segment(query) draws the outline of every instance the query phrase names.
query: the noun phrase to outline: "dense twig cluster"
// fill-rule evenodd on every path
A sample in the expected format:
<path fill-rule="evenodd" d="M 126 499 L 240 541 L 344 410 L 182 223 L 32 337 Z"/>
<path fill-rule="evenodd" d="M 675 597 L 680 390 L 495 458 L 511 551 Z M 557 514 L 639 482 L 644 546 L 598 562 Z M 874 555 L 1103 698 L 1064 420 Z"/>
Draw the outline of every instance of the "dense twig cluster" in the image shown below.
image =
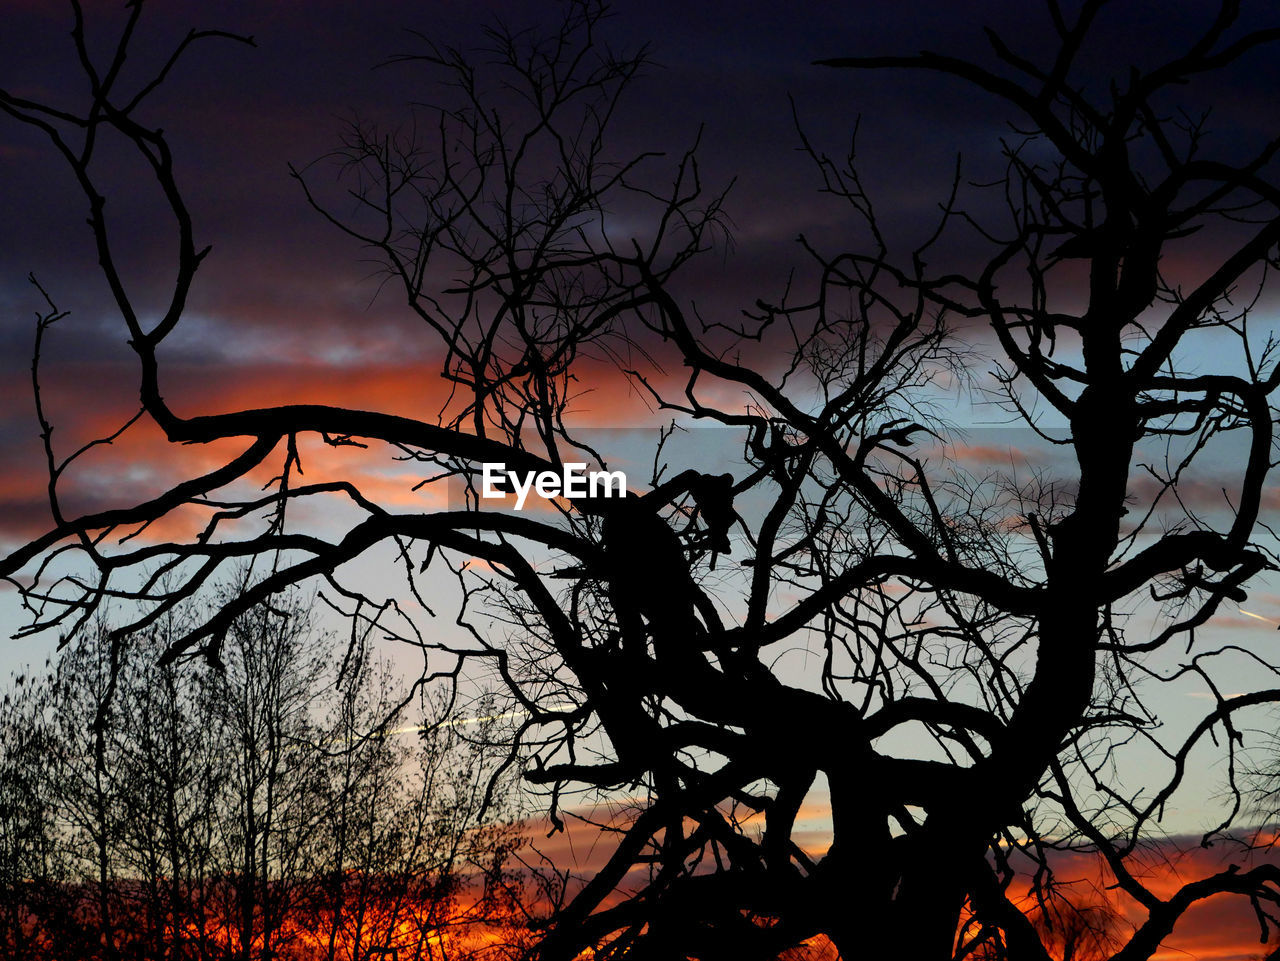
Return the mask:
<path fill-rule="evenodd" d="M 521 938 L 519 832 L 512 822 L 511 795 L 481 816 L 488 753 L 481 746 L 492 723 L 461 727 L 397 707 L 400 685 L 386 664 L 350 663 L 340 670 L 341 646 L 311 630 L 297 598 L 240 619 L 228 637 L 225 670 L 154 665 L 181 625 L 171 618 L 121 651 L 101 628 L 76 639 L 48 677 L 20 676 L 7 696 L 0 732 L 0 880 L 4 910 L 0 950 L 16 961 L 50 961 L 55 958 L 275 958 L 305 960 L 365 957 L 375 949 L 423 959 L 442 949 L 465 956 L 483 945 Z"/>

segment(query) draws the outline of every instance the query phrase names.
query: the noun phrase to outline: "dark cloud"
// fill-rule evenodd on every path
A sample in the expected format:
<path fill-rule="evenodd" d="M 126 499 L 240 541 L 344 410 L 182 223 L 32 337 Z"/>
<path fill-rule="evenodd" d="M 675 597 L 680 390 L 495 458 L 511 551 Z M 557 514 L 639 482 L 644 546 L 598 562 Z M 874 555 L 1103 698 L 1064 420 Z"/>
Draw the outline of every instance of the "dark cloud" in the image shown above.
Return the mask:
<path fill-rule="evenodd" d="M 201 243 L 213 244 L 182 327 L 165 347 L 170 381 L 192 396 L 303 398 L 330 382 L 408 384 L 396 368 L 430 361 L 436 349 L 389 288 L 381 293 L 360 248 L 309 211 L 287 165 L 306 165 L 331 150 L 353 115 L 394 124 L 410 117 L 408 102 L 439 98 L 423 64 L 385 64 L 391 55 L 422 51 L 426 38 L 467 47 L 483 40 L 481 26 L 500 15 L 519 27 L 545 23 L 557 10 L 555 3 L 443 0 L 426 7 L 406 0 L 358 5 L 332 0 L 262 4 L 240 0 L 210 8 L 148 6 L 125 76 L 133 84 L 150 74 L 189 27 L 223 27 L 255 36 L 256 49 L 219 41 L 194 47 L 145 112 L 144 120 L 166 128 Z M 1039 3 L 999 1 L 829 4 L 797 14 L 776 3 L 620 3 L 604 30 L 614 48 L 648 45 L 654 62 L 620 113 L 610 146 L 620 157 L 655 148 L 669 155 L 654 162 L 655 183 L 701 131 L 701 173 L 710 192 L 736 181 L 728 197 L 733 240 L 686 269 L 678 291 L 709 319 L 735 320 L 759 298 L 777 299 L 793 273 L 797 291 L 811 289 L 816 269 L 794 243 L 800 233 L 831 253 L 866 240 L 849 206 L 822 194 L 813 162 L 800 152 L 796 118 L 818 149 L 839 158 L 859 123 L 858 159 L 892 240 L 911 244 L 930 230 L 960 154 L 965 177 L 981 181 L 1000 171 L 999 137 L 1009 135 L 1007 110 L 947 78 L 894 71 L 832 70 L 811 65 L 816 58 L 933 49 L 990 59 L 981 25 L 995 23 L 1010 46 L 1033 55 L 1052 39 L 1048 15 Z M 0 373 L 6 385 L 5 412 L 17 431 L 31 404 L 24 400 L 34 314 L 43 305 L 25 275 L 34 270 L 69 316 L 52 334 L 45 363 L 51 405 L 70 436 L 79 411 L 130 410 L 134 368 L 99 269 L 75 183 L 37 133 L 10 121 L 0 122 L 0 312 Z M 167 305 L 174 238 L 153 186 L 121 144 L 104 144 L 104 177 L 114 189 L 107 207 L 143 317 L 154 317 Z M 10 2 L 0 46 L 0 86 L 74 107 L 86 94 L 68 35 L 70 11 L 59 4 Z M 1083 65 L 1096 83 L 1184 48 L 1210 15 L 1203 3 L 1132 0 L 1105 6 Z M 1254 54 L 1237 68 L 1184 91 L 1190 102 L 1216 108 L 1214 149 L 1245 150 L 1271 114 L 1265 98 L 1276 82 L 1275 60 Z M 108 49 L 123 16 L 118 3 L 88 3 L 89 31 L 99 53 Z M 1190 241 L 1171 252 L 1171 265 L 1194 270 L 1198 249 Z M 970 235 L 948 251 L 962 263 L 975 255 Z M 318 188 L 332 188 L 332 169 L 312 168 Z M 978 191 L 975 210 L 991 203 Z M 385 385 L 371 394 L 390 402 Z"/>
<path fill-rule="evenodd" d="M 798 147 L 788 96 L 817 146 L 836 155 L 846 147 L 854 119 L 861 116 L 860 159 L 896 233 L 918 237 L 931 221 L 960 152 L 975 180 L 998 170 L 998 142 L 1007 118 L 986 99 L 941 78 L 895 72 L 834 71 L 810 65 L 818 57 L 921 50 L 982 51 L 981 23 L 994 21 L 1018 49 L 1037 50 L 1049 36 L 1047 16 L 1034 4 L 840 4 L 797 15 L 774 3 L 620 4 L 606 31 L 615 47 L 649 43 L 655 64 L 626 106 L 614 135 L 620 154 L 645 149 L 681 150 L 705 123 L 701 155 L 708 186 L 739 178 L 728 205 L 737 227 L 734 260 L 743 265 L 728 278 L 695 271 L 687 286 L 704 302 L 731 311 L 779 288 L 797 254 L 787 245 L 801 231 L 834 250 L 855 232 L 850 212 L 817 197 L 818 177 Z M 318 273 L 358 287 L 364 274 L 351 243 L 321 225 L 287 175 L 287 163 L 304 165 L 333 148 L 345 117 L 405 118 L 404 102 L 436 97 L 420 65 L 376 66 L 392 55 L 423 49 L 412 29 L 444 42 L 476 43 L 480 25 L 501 14 L 518 25 L 547 20 L 553 4 L 462 3 L 449 0 L 424 8 L 410 3 L 219 4 L 216 12 L 149 8 L 129 67 L 138 79 L 154 68 L 189 25 L 225 27 L 255 36 L 257 50 L 216 41 L 193 49 L 147 112 L 169 132 L 202 241 L 216 245 L 198 294 L 208 306 L 236 313 L 234 288 L 272 286 L 284 296 L 305 292 L 332 303 L 333 285 L 314 281 Z M 0 124 L 0 168 L 13 201 L 0 216 L 0 303 L 29 303 L 21 278 L 35 268 L 71 306 L 100 301 L 104 293 L 73 184 L 32 131 Z M 56 4 L 11 4 L 0 83 L 69 104 L 84 92 L 66 33 L 69 14 Z M 1091 65 L 1102 72 L 1123 72 L 1129 59 L 1175 50 L 1205 17 L 1201 4 L 1127 3 L 1107 8 L 1098 25 L 1105 38 Z M 170 232 L 148 187 L 116 159 L 124 196 L 111 201 L 111 215 L 132 249 L 129 265 L 159 299 L 166 288 Z M 1244 73 L 1216 84 L 1232 130 L 1259 123 L 1257 73 Z M 90 30 L 104 48 L 120 19 L 115 5 L 90 4 Z M 1275 70 L 1258 62 L 1251 71 Z"/>

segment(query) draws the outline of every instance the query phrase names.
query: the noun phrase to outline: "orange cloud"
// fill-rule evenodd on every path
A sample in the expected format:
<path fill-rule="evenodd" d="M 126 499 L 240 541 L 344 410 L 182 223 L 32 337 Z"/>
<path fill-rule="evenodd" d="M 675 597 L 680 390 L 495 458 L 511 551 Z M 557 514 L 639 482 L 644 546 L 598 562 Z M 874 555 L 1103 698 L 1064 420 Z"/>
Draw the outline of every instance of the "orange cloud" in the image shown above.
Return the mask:
<path fill-rule="evenodd" d="M 1158 961 L 1193 958 L 1203 961 L 1244 961 L 1259 958 L 1267 952 L 1260 938 L 1260 924 L 1247 898 L 1231 894 L 1221 894 L 1195 903 L 1185 912 L 1153 958 Z M 1220 840 L 1211 848 L 1200 847 L 1198 838 L 1168 838 L 1151 843 L 1130 860 L 1129 869 L 1157 898 L 1168 899 L 1184 885 L 1238 865 L 1244 870 L 1263 863 L 1280 863 L 1280 851 L 1267 847 L 1248 850 L 1232 840 Z M 1081 852 L 1050 852 L 1049 859 L 1057 882 L 1072 905 L 1108 918 L 1112 936 L 1122 945 L 1146 919 L 1146 910 L 1122 893 L 1101 857 Z M 1030 876 L 1023 875 L 1011 888 L 1011 897 L 1033 919 L 1038 913 L 1037 900 L 1031 895 Z M 1075 956 L 1083 961 L 1093 961 L 1087 945 L 1081 945 Z M 1270 942 L 1274 946 L 1280 939 L 1272 928 Z"/>
<path fill-rule="evenodd" d="M 1268 949 L 1261 941 L 1259 923 L 1247 899 L 1225 893 L 1196 903 L 1187 911 L 1156 954 L 1153 961 L 1246 961 L 1261 958 Z M 1236 863 L 1245 869 L 1264 863 L 1280 863 L 1280 850 L 1261 848 L 1250 851 L 1227 839 L 1202 849 L 1197 838 L 1168 838 L 1153 843 L 1132 860 L 1131 869 L 1158 898 L 1169 899 L 1182 885 L 1217 873 Z M 557 866 L 585 879 L 604 866 L 617 838 L 607 828 L 625 824 L 630 806 L 621 802 L 613 807 L 598 806 L 565 815 L 565 831 L 547 836 L 550 824 L 544 819 L 527 822 L 532 846 Z M 1049 859 L 1060 889 L 1074 906 L 1110 919 L 1111 934 L 1122 944 L 1146 918 L 1145 910 L 1122 894 L 1100 856 L 1077 852 L 1049 852 Z M 826 848 L 814 826 L 829 817 L 829 809 L 819 797 L 804 804 L 799 819 L 807 828 L 796 837 L 809 854 L 819 857 Z M 1009 895 L 1033 918 L 1038 911 L 1037 901 L 1031 894 L 1029 872 L 1014 881 Z M 1090 954 L 1087 943 L 1076 946 L 1076 961 L 1097 961 L 1105 955 Z M 1271 931 L 1270 947 L 1280 942 L 1275 931 Z M 812 849 L 805 841 L 819 841 Z"/>

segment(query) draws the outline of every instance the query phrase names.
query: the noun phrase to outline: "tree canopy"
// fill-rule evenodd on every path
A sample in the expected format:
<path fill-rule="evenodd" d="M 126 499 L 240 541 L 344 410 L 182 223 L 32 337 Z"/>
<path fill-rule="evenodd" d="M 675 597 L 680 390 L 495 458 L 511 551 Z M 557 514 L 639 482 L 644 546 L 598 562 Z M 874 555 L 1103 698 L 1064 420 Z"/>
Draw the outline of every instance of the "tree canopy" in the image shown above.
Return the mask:
<path fill-rule="evenodd" d="M 116 644 L 197 600 L 226 568 L 256 557 L 266 573 L 170 643 L 160 662 L 201 655 L 217 663 L 236 619 L 295 584 L 316 581 L 354 621 L 353 643 L 371 632 L 400 638 L 424 655 L 423 684 L 486 676 L 511 704 L 507 762 L 547 795 L 552 820 L 590 796 L 617 801 L 612 854 L 559 911 L 536 948 L 537 957 L 771 957 L 824 939 L 850 959 L 887 940 L 920 957 L 1050 958 L 1070 894 L 1054 883 L 1059 851 L 1096 851 L 1130 924 L 1113 925 L 1074 905 L 1102 952 L 1122 961 L 1150 958 L 1192 904 L 1222 893 L 1249 899 L 1266 935 L 1280 897 L 1280 868 L 1246 861 L 1164 891 L 1149 883 L 1142 856 L 1194 753 L 1213 739 L 1230 765 L 1221 833 L 1238 824 L 1245 806 L 1236 763 L 1243 712 L 1280 700 L 1275 658 L 1250 640 L 1217 636 L 1205 627 L 1277 561 L 1267 508 L 1280 370 L 1268 307 L 1280 233 L 1279 134 L 1255 146 L 1213 133 L 1208 118 L 1181 109 L 1200 84 L 1271 49 L 1280 31 L 1242 29 L 1237 3 L 1222 0 L 1203 33 L 1162 64 L 1099 71 L 1089 52 L 1104 3 L 1046 4 L 1055 46 L 1025 51 L 990 30 L 987 51 L 826 58 L 811 69 L 924 71 L 987 96 L 1000 129 L 1001 177 L 973 185 L 959 166 L 930 233 L 905 245 L 858 171 L 865 144 L 840 159 L 798 132 L 828 195 L 860 222 L 843 250 L 804 239 L 787 289 L 743 292 L 740 315 L 703 314 L 680 288 L 689 264 L 729 243 L 732 193 L 702 183 L 696 143 L 681 156 L 618 152 L 611 132 L 648 60 L 604 43 L 603 7 L 581 0 L 547 34 L 491 28 L 474 54 L 426 39 L 406 59 L 439 80 L 402 128 L 355 119 L 328 163 L 292 171 L 316 215 L 360 243 L 427 339 L 450 398 L 437 419 L 309 402 L 201 413 L 168 403 L 163 348 L 179 328 L 207 254 L 185 200 L 181 164 L 149 102 L 192 44 L 245 39 L 220 31 L 192 32 L 151 79 L 127 78 L 123 65 L 144 5 L 132 4 L 119 46 L 101 58 L 76 19 L 75 41 L 89 96 L 74 109 L 0 91 L 0 110 L 43 133 L 82 191 L 101 269 L 138 368 L 138 414 L 175 445 L 237 444 L 235 452 L 158 493 L 83 515 L 62 510 L 58 485 L 104 437 L 74 452 L 57 450 L 40 387 L 41 340 L 63 315 L 51 290 L 38 318 L 34 385 L 49 467 L 51 529 L 0 562 L 32 610 L 31 630 L 73 630 L 110 597 L 135 602 L 137 616 L 114 633 Z M 484 464 L 532 474 L 609 461 L 574 417 L 582 392 L 605 367 L 683 425 L 707 423 L 735 431 L 741 452 L 725 473 L 696 466 L 631 479 L 629 496 L 545 499 L 539 511 L 496 507 L 481 496 Z M 131 238 L 110 212 L 132 202 L 98 178 L 101 143 L 127 146 L 166 208 L 174 236 L 165 306 L 145 313 L 120 263 Z M 960 455 L 963 424 L 946 409 L 973 395 L 1024 428 L 1030 466 L 972 471 Z M 1199 721 L 1167 742 L 1160 686 L 1200 677 L 1213 692 Z M 446 637 L 409 615 L 428 582 L 459 583 L 461 639 Z M 446 502 L 409 509 L 380 497 L 371 478 L 392 464 L 452 493 Z M 825 781 L 832 835 L 826 851 L 808 850 L 794 832 L 801 805 Z M 388 546 L 405 584 L 384 594 L 352 586 L 349 566 Z M 301 452 L 317 439 L 334 452 L 338 477 L 308 481 Z M 1268 679 L 1237 695 L 1214 679 L 1240 660 Z M 1124 758 L 1138 744 L 1156 755 L 1152 776 L 1134 778 Z M 335 535 L 299 520 L 311 503 L 342 527 Z"/>

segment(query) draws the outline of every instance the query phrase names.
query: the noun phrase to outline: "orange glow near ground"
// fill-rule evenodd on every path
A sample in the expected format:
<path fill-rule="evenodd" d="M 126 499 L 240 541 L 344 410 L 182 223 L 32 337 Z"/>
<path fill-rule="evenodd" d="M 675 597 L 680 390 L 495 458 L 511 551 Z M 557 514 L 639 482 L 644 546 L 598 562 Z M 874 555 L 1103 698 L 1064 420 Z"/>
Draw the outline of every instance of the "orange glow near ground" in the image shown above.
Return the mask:
<path fill-rule="evenodd" d="M 521 917 L 512 911 L 484 916 L 471 893 L 432 902 L 378 892 L 378 880 L 352 875 L 344 908 L 323 907 L 301 896 L 270 936 L 272 955 L 278 961 L 364 961 L 369 958 L 415 961 L 469 957 L 505 957 L 533 937 Z M 1025 879 L 1014 884 L 1015 899 L 1037 926 L 1054 959 L 1069 957 L 1074 961 L 1101 961 L 1124 943 L 1144 918 L 1143 911 L 1119 895 L 1101 862 L 1088 854 L 1055 857 L 1055 873 L 1069 907 L 1055 913 L 1048 924 Z M 1193 905 L 1152 961 L 1249 961 L 1265 957 L 1269 947 L 1259 942 L 1259 924 L 1247 901 L 1238 897 L 1220 896 Z M 1240 863 L 1239 850 L 1220 845 L 1212 849 L 1190 848 L 1177 855 L 1153 846 L 1143 880 L 1156 895 L 1165 899 L 1184 883 L 1222 870 L 1230 863 Z M 186 948 L 179 948 L 173 957 L 196 957 L 201 944 L 221 958 L 244 957 L 239 924 L 207 911 L 202 922 L 180 924 Z M 136 898 L 144 892 L 120 888 L 116 891 L 122 901 L 136 905 L 137 924 L 131 924 L 122 909 L 115 921 L 123 951 L 147 949 L 145 909 Z M 34 923 L 27 929 L 29 961 L 53 961 L 64 956 L 67 932 L 41 930 Z M 96 939 L 95 896 L 87 889 L 75 915 L 82 929 L 78 942 L 93 954 Z M 824 937 L 815 937 L 785 955 L 787 961 L 838 961 L 834 947 Z M 591 865 L 606 854 L 586 836 L 592 829 L 582 826 L 572 844 L 586 861 L 568 855 L 565 863 L 577 863 L 578 872 L 589 874 Z M 263 951 L 261 910 L 255 912 L 249 956 L 256 961 Z M 543 854 L 568 854 L 568 839 L 539 846 Z M 1274 851 L 1256 851 L 1251 864 L 1277 860 Z M 163 941 L 172 948 L 173 919 L 165 918 Z M 1084 931 L 1088 926 L 1105 930 L 1101 940 Z M 215 892 L 213 900 L 233 908 Z M 537 912 L 539 905 L 532 901 L 524 906 Z"/>

